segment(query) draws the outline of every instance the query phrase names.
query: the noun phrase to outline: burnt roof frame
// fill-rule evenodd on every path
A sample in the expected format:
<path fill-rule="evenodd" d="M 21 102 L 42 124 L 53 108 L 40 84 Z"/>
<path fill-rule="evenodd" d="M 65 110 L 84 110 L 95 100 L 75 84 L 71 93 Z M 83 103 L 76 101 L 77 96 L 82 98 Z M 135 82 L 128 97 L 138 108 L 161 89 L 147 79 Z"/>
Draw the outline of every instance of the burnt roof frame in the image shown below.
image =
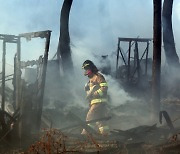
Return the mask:
<path fill-rule="evenodd" d="M 138 55 L 138 59 L 137 60 L 140 65 L 140 63 L 146 52 L 146 60 L 145 71 L 145 75 L 147 75 L 147 61 L 149 49 L 149 44 L 151 40 L 152 42 L 152 39 L 150 38 L 130 38 L 118 37 L 117 53 L 116 64 L 116 79 L 118 75 L 117 72 L 118 74 L 119 60 L 119 56 L 120 58 L 119 52 L 121 55 L 122 59 L 124 63 L 128 68 L 127 80 L 130 81 L 134 76 L 137 70 L 139 73 L 138 68 L 138 66 L 136 67 L 134 72 L 133 73 L 131 77 L 130 74 L 130 64 L 131 52 L 131 48 L 133 44 L 139 44 L 137 43 L 142 42 L 147 43 L 147 45 L 140 59 L 139 58 L 139 53 L 137 48 Z M 127 51 L 128 55 L 128 60 L 127 63 L 122 52 L 121 47 L 121 42 L 129 42 L 129 47 Z M 140 76 L 139 74 L 138 72 L 138 76 Z"/>

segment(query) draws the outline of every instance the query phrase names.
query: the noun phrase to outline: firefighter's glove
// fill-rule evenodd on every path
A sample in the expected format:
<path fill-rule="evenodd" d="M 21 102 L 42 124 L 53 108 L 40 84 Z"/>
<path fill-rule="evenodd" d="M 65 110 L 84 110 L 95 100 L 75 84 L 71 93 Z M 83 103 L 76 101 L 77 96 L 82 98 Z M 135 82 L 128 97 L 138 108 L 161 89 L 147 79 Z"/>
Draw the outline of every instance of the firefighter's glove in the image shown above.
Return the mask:
<path fill-rule="evenodd" d="M 86 99 L 88 100 L 92 98 L 92 92 L 90 90 L 85 92 L 87 93 Z"/>
<path fill-rule="evenodd" d="M 86 92 L 90 90 L 89 85 L 87 82 L 84 87 L 84 89 Z"/>
<path fill-rule="evenodd" d="M 86 99 L 90 99 L 94 96 L 94 92 L 97 90 L 97 86 L 95 84 L 88 92 L 87 90 L 87 94 Z"/>
<path fill-rule="evenodd" d="M 93 96 L 98 96 L 99 95 L 97 91 L 96 90 L 93 94 Z"/>

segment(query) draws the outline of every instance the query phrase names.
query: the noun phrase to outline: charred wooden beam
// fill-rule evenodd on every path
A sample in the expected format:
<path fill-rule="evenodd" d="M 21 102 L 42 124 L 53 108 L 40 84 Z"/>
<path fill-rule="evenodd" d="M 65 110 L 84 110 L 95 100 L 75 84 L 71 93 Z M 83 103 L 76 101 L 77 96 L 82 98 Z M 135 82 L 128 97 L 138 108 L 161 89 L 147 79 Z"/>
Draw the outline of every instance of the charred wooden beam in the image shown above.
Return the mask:
<path fill-rule="evenodd" d="M 154 0 L 154 21 L 153 38 L 153 61 L 152 78 L 152 107 L 153 117 L 155 113 L 155 117 L 158 118 L 158 116 L 160 109 L 160 83 L 161 65 L 161 44 L 162 40 L 161 35 L 161 5 L 162 1 L 160 0 Z"/>
<path fill-rule="evenodd" d="M 94 129 L 87 125 L 88 124 L 83 121 L 77 116 L 72 113 L 69 113 L 70 118 L 71 117 L 79 123 L 88 133 L 94 134 L 98 135 L 98 134 Z"/>
<path fill-rule="evenodd" d="M 163 115 L 165 119 L 167 123 L 167 124 L 169 127 L 172 133 L 176 130 L 175 129 L 172 122 L 170 117 L 168 113 L 165 111 L 160 111 L 159 118 L 160 123 L 162 124 L 162 117 Z"/>
<path fill-rule="evenodd" d="M 41 61 L 40 57 L 38 60 L 32 60 L 28 61 L 30 60 L 26 61 L 21 61 L 21 68 L 24 68 L 30 66 L 38 65 Z"/>
<path fill-rule="evenodd" d="M 12 35 L 0 34 L 0 40 L 4 40 L 5 42 L 12 43 L 17 43 L 17 42 L 19 38 L 18 36 Z"/>
<path fill-rule="evenodd" d="M 50 43 L 51 31 L 46 31 L 46 37 L 45 50 L 43 60 L 43 66 L 41 76 L 40 82 L 38 86 L 39 87 L 38 91 L 39 90 L 37 95 L 38 99 L 37 114 L 37 130 L 39 130 L 41 125 L 41 121 L 42 111 L 43 103 L 44 91 L 45 85 L 46 75 L 47 65 L 48 57 L 49 47 Z"/>
<path fill-rule="evenodd" d="M 148 53 L 147 53 L 149 49 L 149 46 L 147 46 L 142 55 L 140 59 L 139 60 L 139 66 L 141 62 L 145 54 L 146 54 L 146 63 L 145 67 L 147 67 L 146 64 L 147 66 Z M 131 76 L 131 80 L 132 80 L 138 68 L 137 66 Z M 146 69 L 145 68 L 145 70 L 146 70 Z M 145 73 L 146 73 L 146 72 L 145 71 Z"/>
<path fill-rule="evenodd" d="M 124 41 L 129 42 L 129 41 L 142 42 L 148 42 L 152 40 L 151 38 L 123 38 L 119 37 L 119 39 L 118 37 L 119 41 Z"/>
<path fill-rule="evenodd" d="M 2 96 L 1 109 L 4 110 L 5 106 L 5 72 L 6 58 L 6 43 L 7 42 L 3 41 L 3 49 L 2 64 Z"/>
<path fill-rule="evenodd" d="M 40 31 L 36 32 L 24 33 L 18 35 L 21 37 L 23 37 L 27 39 L 27 40 L 31 40 L 31 38 L 37 38 L 38 37 L 43 38 L 47 38 L 49 34 L 50 31 L 48 30 L 44 31 Z"/>
<path fill-rule="evenodd" d="M 147 47 L 146 48 L 147 50 L 146 55 L 146 59 L 145 70 L 145 74 L 147 77 L 147 69 L 148 63 L 147 59 L 148 61 L 149 48 L 149 42 L 147 42 Z"/>
<path fill-rule="evenodd" d="M 63 130 L 71 129 L 75 127 L 81 126 L 82 124 L 83 123 L 87 125 L 88 124 L 94 123 L 98 121 L 105 121 L 111 119 L 111 117 L 103 117 L 105 118 L 94 119 L 96 120 L 87 121 L 79 123 L 79 122 L 76 124 L 69 126 L 68 126 L 64 128 L 59 129 L 62 131 Z"/>
<path fill-rule="evenodd" d="M 134 44 L 135 44 L 135 50 L 139 51 L 138 50 L 138 43 L 141 42 L 147 43 L 146 49 L 145 50 L 142 55 L 140 60 L 138 60 L 140 65 L 140 63 L 141 61 L 145 54 L 146 54 L 146 58 L 145 71 L 146 76 L 147 74 L 147 63 L 149 48 L 149 44 L 152 39 L 150 38 L 124 38 L 118 37 L 118 43 L 116 59 L 116 79 L 118 76 L 118 69 L 119 65 L 118 67 L 119 57 L 120 55 L 121 53 L 121 58 L 122 58 L 124 63 L 127 67 L 127 81 L 131 81 L 131 78 L 132 80 L 135 74 L 137 70 L 138 71 L 139 71 L 138 66 L 133 68 L 136 70 L 132 73 L 131 74 L 130 58 L 132 58 L 131 55 L 131 49 Z M 121 49 L 120 44 L 122 42 L 130 43 L 129 44 L 129 46 L 127 51 L 125 52 L 127 53 L 123 53 Z M 126 54 L 127 54 L 128 52 L 128 56 L 127 61 L 124 56 Z M 136 60 L 136 58 L 134 54 L 134 61 L 135 59 L 134 63 Z M 138 74 L 140 75 L 139 72 Z M 120 52 L 120 54 L 118 53 Z"/>
<path fill-rule="evenodd" d="M 127 79 L 129 83 L 130 79 L 130 77 L 131 73 L 130 75 L 131 68 L 130 64 L 131 52 L 131 41 L 130 39 L 129 44 L 128 57 L 128 70 Z"/>
<path fill-rule="evenodd" d="M 116 63 L 116 79 L 118 75 L 117 73 L 118 71 L 118 69 L 119 65 L 118 67 L 119 58 L 120 46 L 120 42 L 118 38 L 118 45 L 117 50 Z M 121 52 L 121 54 L 123 58 L 124 63 L 125 62 L 124 58 L 122 54 Z"/>
<path fill-rule="evenodd" d="M 0 40 L 3 40 L 3 48 L 2 63 L 2 101 L 1 106 L 2 110 L 4 110 L 5 104 L 5 81 L 6 83 L 5 75 L 6 71 L 5 73 L 6 68 L 5 70 L 6 66 L 6 43 L 16 43 L 18 47 L 19 37 L 19 36 L 12 35 L 0 34 Z"/>
<path fill-rule="evenodd" d="M 20 61 L 20 53 L 18 59 L 18 53 L 16 57 L 15 56 L 15 61 L 17 61 L 16 65 L 19 69 L 20 70 L 25 67 L 31 65 L 31 66 L 39 64 L 38 65 L 39 72 L 37 82 L 30 88 L 34 88 L 35 91 L 36 89 L 36 93 L 34 95 L 35 103 L 34 111 L 32 111 L 32 105 L 30 105 L 32 102 L 31 98 L 28 98 L 30 99 L 23 102 L 21 101 L 23 100 L 19 100 L 20 98 L 18 98 L 19 94 L 18 94 L 19 89 L 18 87 L 20 84 L 20 80 L 19 82 L 17 81 L 21 78 L 17 76 L 19 71 L 16 70 L 16 100 L 18 100 L 20 101 L 15 101 L 17 102 L 21 102 L 21 104 L 17 104 L 17 106 L 20 106 L 20 113 L 22 117 L 22 119 L 20 125 L 21 132 L 20 137 L 24 137 L 24 134 L 26 134 L 27 130 L 30 131 L 30 127 L 26 120 L 31 117 L 32 116 L 30 116 L 32 112 L 35 114 L 34 121 L 35 125 L 34 126 L 35 131 L 39 131 L 41 126 L 41 122 L 43 105 L 44 90 L 45 86 L 46 74 L 47 67 L 48 55 L 50 43 L 51 31 L 49 30 L 45 30 L 47 31 L 42 31 L 34 32 L 19 34 L 19 38 L 27 38 L 25 39 L 30 40 L 33 38 L 41 38 L 46 40 L 45 43 L 45 49 L 43 57 L 41 55 L 39 59 L 40 60 L 36 60 L 24 62 Z M 27 90 L 26 88 L 24 95 L 29 94 L 30 90 L 29 89 Z M 23 99 L 27 99 L 25 95 Z"/>
<path fill-rule="evenodd" d="M 17 63 L 15 65 L 14 71 L 15 75 L 15 79 L 17 79 L 13 81 L 15 81 L 14 85 L 16 86 L 14 88 L 15 92 L 15 107 L 16 109 L 20 108 L 20 101 L 21 103 L 20 98 L 20 86 L 21 86 L 20 84 L 21 80 L 20 82 L 21 78 L 21 69 L 20 65 L 21 55 L 21 50 L 20 37 L 18 38 L 17 47 L 17 52 L 15 57 L 17 58 L 13 59 L 16 61 L 13 63 Z"/>
<path fill-rule="evenodd" d="M 141 79 L 139 78 L 141 78 L 140 73 L 140 64 L 139 55 L 138 44 L 139 43 L 135 42 L 134 56 L 134 61 L 135 65 L 134 68 L 137 67 L 138 83 Z"/>

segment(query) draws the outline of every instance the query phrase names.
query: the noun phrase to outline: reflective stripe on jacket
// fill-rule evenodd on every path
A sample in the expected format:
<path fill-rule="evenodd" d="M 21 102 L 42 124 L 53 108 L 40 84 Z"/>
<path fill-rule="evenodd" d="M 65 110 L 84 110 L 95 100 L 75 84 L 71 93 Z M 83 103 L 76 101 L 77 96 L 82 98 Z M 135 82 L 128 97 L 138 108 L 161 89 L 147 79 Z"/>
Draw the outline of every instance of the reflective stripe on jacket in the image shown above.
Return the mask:
<path fill-rule="evenodd" d="M 103 103 L 107 102 L 107 99 L 105 98 L 100 98 L 98 99 L 92 99 L 91 101 L 91 105 L 99 103 Z"/>

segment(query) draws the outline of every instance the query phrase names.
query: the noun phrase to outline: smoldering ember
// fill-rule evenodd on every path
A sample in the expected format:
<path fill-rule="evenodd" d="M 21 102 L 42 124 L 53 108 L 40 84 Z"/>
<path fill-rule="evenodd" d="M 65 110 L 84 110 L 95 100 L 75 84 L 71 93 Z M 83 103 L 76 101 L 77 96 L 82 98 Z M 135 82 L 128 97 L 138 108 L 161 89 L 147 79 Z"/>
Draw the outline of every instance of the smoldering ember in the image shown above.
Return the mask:
<path fill-rule="evenodd" d="M 57 48 L 52 59 L 49 55 L 52 55 L 50 48 L 53 44 L 54 39 L 52 38 L 53 30 L 38 29 L 33 31 L 21 32 L 17 34 L 1 33 L 2 27 L 0 26 L 1 53 L 2 57 L 0 76 L 1 81 L 0 92 L 0 153 L 5 154 L 31 154 L 82 153 L 138 154 L 142 153 L 151 154 L 168 153 L 178 154 L 180 149 L 180 74 L 179 53 L 174 35 L 172 23 L 173 1 L 164 0 L 164 1 L 159 0 L 147 1 L 152 3 L 153 11 L 151 15 L 145 18 L 153 18 L 152 33 L 149 37 L 143 36 L 136 37 L 118 33 L 118 37 L 112 39 L 116 45 L 112 50 L 107 53 L 99 54 L 98 52 L 90 53 L 84 48 L 83 58 L 81 58 L 78 48 L 78 43 L 74 45 L 72 36 L 70 17 L 74 12 L 72 11 L 76 4 L 74 0 L 63 0 L 60 13 L 57 23 L 60 22 L 60 32 Z M 46 15 L 52 12 L 47 9 L 43 20 L 52 21 Z M 101 6 L 100 10 L 105 12 L 106 1 L 101 2 Z M 29 53 L 26 51 L 33 46 L 37 46 L 36 50 Z M 90 46 L 97 43 L 95 38 L 91 40 Z M 76 35 L 82 29 L 75 26 Z M 37 53 L 40 53 L 35 60 L 32 55 L 37 55 Z M 136 25 L 134 20 L 130 23 Z M 119 1 L 117 4 L 126 3 Z M 75 19 L 79 22 L 86 23 L 77 19 Z M 43 0 L 43 5 L 47 2 Z M 83 16 L 88 15 L 83 12 Z M 103 16 L 100 20 L 107 17 Z M 12 28 L 16 29 L 15 24 Z M 115 21 L 110 24 L 116 24 Z M 41 20 L 36 23 L 44 21 Z"/>

